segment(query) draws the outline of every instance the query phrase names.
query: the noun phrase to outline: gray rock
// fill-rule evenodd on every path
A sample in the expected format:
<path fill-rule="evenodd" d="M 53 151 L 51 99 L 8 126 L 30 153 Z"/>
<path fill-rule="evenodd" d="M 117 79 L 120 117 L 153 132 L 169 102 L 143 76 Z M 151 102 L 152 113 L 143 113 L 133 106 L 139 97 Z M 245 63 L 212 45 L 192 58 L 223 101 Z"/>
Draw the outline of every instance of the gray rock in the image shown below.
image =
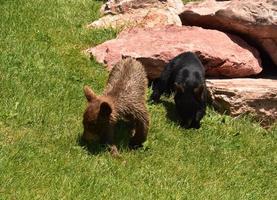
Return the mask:
<path fill-rule="evenodd" d="M 269 126 L 276 122 L 277 122 L 277 79 L 256 79 L 246 78 L 242 79 L 211 79 L 207 80 L 207 84 L 209 95 L 213 105 L 219 112 L 228 114 L 232 116 L 238 116 L 248 114 L 252 116 L 264 126 Z"/>

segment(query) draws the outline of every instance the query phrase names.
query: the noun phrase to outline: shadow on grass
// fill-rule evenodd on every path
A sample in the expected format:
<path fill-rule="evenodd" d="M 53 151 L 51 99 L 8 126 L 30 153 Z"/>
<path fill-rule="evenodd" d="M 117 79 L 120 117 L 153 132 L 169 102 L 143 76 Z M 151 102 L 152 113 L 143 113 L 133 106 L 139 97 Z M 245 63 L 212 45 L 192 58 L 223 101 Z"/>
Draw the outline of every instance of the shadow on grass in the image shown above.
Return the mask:
<path fill-rule="evenodd" d="M 166 109 L 166 117 L 170 120 L 179 125 L 180 125 L 180 118 L 178 114 L 177 113 L 176 106 L 175 108 L 175 103 L 163 100 L 160 100 L 160 102 Z"/>
<path fill-rule="evenodd" d="M 177 125 L 181 126 L 181 119 L 179 115 L 178 116 L 176 108 L 175 103 L 168 101 L 167 101 L 160 99 L 159 103 L 157 104 L 161 104 L 165 107 L 166 111 L 166 115 L 167 119 L 168 119 L 173 122 Z M 154 104 L 156 104 L 155 102 Z"/>
<path fill-rule="evenodd" d="M 132 124 L 121 121 L 116 125 L 116 127 L 114 136 L 116 146 L 119 151 L 126 150 L 130 151 L 130 149 L 128 145 L 129 143 L 131 129 L 131 125 Z M 77 139 L 77 142 L 80 146 L 85 148 L 91 155 L 95 155 L 103 153 L 109 151 L 108 145 L 104 144 L 94 143 L 88 143 L 81 138 L 81 133 Z"/>
<path fill-rule="evenodd" d="M 190 127 L 185 126 L 187 125 L 182 124 L 182 122 L 181 118 L 177 113 L 177 112 L 176 108 L 175 103 L 163 100 L 160 100 L 160 102 L 166 109 L 166 115 L 167 119 L 168 119 L 184 129 L 197 129 L 199 128 Z"/>
<path fill-rule="evenodd" d="M 100 154 L 106 151 L 107 151 L 107 145 L 94 143 L 89 143 L 82 139 L 80 134 L 79 137 L 78 136 L 77 141 L 78 145 L 79 145 L 85 149 L 89 152 L 89 154 L 95 155 Z"/>

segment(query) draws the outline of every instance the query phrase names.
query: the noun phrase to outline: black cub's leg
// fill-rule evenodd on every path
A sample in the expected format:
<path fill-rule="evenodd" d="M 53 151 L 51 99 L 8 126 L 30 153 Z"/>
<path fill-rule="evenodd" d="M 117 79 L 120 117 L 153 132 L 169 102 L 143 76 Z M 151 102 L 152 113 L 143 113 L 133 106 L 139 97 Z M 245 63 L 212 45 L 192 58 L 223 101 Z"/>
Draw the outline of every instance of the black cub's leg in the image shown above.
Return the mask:
<path fill-rule="evenodd" d="M 172 66 L 169 64 L 167 64 L 161 74 L 160 77 L 154 80 L 152 86 L 153 92 L 150 98 L 150 100 L 155 101 L 153 102 L 157 102 L 159 101 L 162 94 L 167 91 L 171 89 L 169 87 L 168 89 L 168 84 L 170 77 L 172 73 Z"/>
<path fill-rule="evenodd" d="M 153 81 L 152 87 L 153 91 L 150 97 L 150 100 L 156 103 L 159 102 L 161 96 L 163 92 L 161 86 L 160 79 L 157 79 Z"/>

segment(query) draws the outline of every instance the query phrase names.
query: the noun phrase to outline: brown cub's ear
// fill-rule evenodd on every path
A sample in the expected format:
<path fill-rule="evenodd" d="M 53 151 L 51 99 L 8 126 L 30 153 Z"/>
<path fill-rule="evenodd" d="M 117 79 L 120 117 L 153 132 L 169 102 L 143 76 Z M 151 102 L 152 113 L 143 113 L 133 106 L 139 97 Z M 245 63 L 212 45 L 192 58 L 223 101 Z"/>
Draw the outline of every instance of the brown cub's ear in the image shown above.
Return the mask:
<path fill-rule="evenodd" d="M 110 115 L 112 113 L 112 109 L 110 104 L 106 102 L 102 102 L 100 106 L 100 113 L 102 116 L 106 116 L 106 117 Z"/>
<path fill-rule="evenodd" d="M 179 83 L 176 82 L 174 83 L 175 91 L 179 92 L 184 93 L 185 90 L 184 85 L 179 84 Z"/>
<path fill-rule="evenodd" d="M 194 89 L 194 93 L 197 100 L 201 101 L 203 90 L 204 92 L 204 86 L 202 83 L 201 85 Z"/>
<path fill-rule="evenodd" d="M 84 89 L 84 93 L 89 103 L 90 102 L 94 99 L 97 97 L 96 96 L 89 86 L 84 86 L 83 91 Z"/>

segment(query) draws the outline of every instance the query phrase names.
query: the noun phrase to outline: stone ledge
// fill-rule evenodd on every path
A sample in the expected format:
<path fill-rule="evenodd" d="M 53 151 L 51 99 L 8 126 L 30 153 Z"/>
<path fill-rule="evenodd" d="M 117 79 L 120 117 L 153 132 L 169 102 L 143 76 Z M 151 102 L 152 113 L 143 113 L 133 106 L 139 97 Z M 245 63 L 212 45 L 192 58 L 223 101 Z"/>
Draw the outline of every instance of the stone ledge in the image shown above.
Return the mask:
<path fill-rule="evenodd" d="M 265 79 L 261 78 L 257 79 L 246 78 L 226 79 L 208 79 L 207 82 L 209 97 L 212 101 L 212 104 L 219 112 L 228 114 L 232 116 L 238 116 L 248 114 L 252 116 L 264 126 L 269 126 L 276 122 L 277 122 L 277 76 L 276 79 Z"/>

